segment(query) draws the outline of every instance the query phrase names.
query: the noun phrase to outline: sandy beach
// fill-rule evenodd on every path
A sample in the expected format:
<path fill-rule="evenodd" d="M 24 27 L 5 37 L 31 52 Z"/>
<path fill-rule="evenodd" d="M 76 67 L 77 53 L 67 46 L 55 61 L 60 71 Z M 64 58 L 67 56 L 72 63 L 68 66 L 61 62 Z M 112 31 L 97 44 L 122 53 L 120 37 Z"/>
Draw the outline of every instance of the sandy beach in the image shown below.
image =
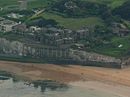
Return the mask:
<path fill-rule="evenodd" d="M 4 61 L 0 61 L 0 70 L 6 71 L 21 77 L 24 78 L 28 80 L 47 80 L 45 79 L 53 80 L 64 83 L 68 83 L 73 86 L 80 87 L 84 89 L 90 89 L 102 91 L 109 93 L 111 93 L 116 95 L 118 95 L 114 97 L 130 97 L 129 91 L 130 89 L 130 68 L 122 69 L 103 68 L 95 67 L 81 66 L 73 65 L 63 66 L 51 64 L 44 64 L 28 63 L 12 62 Z"/>
<path fill-rule="evenodd" d="M 97 92 L 97 96 L 100 91 L 104 97 L 111 97 L 111 95 L 116 95 L 113 97 L 130 97 L 130 92 L 129 94 L 130 88 L 130 87 L 125 86 L 121 85 L 112 85 L 103 83 L 96 81 L 88 81 L 84 82 L 80 81 L 78 82 L 74 82 L 69 84 L 71 85 L 82 88 L 82 89 L 87 90 L 87 89 Z"/>

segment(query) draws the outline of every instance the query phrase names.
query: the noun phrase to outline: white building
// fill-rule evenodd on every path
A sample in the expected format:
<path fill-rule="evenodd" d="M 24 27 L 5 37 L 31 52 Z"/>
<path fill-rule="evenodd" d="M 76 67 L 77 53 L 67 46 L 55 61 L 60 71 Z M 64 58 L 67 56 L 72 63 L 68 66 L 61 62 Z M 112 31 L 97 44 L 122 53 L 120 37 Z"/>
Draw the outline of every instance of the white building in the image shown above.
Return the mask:
<path fill-rule="evenodd" d="M 8 32 L 12 31 L 14 26 L 18 25 L 19 24 L 13 21 L 4 19 L 5 18 L 0 18 L 0 32 Z"/>

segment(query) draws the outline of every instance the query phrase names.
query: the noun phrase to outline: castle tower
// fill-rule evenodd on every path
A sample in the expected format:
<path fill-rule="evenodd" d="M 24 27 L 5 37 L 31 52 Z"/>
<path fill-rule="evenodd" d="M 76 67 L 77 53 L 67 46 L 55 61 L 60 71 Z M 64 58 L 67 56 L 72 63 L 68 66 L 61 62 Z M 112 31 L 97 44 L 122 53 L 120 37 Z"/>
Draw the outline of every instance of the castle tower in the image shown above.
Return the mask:
<path fill-rule="evenodd" d="M 27 8 L 27 0 L 19 0 L 20 5 L 19 8 L 21 10 L 26 10 Z"/>

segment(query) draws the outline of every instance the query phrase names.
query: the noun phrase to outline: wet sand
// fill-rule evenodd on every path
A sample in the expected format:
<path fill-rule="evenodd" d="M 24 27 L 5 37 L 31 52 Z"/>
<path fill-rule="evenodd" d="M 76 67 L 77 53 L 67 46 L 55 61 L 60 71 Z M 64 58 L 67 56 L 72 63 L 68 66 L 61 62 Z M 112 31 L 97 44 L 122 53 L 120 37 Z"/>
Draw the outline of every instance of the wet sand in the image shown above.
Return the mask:
<path fill-rule="evenodd" d="M 121 85 L 112 85 L 103 83 L 96 81 L 88 81 L 84 82 L 80 81 L 78 82 L 70 83 L 70 85 L 74 86 L 79 87 L 85 90 L 91 90 L 97 92 L 97 96 L 99 92 L 100 93 L 103 93 L 101 94 L 105 96 L 103 97 L 108 97 L 106 96 L 110 97 L 112 96 L 113 97 L 130 97 L 130 92 L 129 94 L 130 90 L 130 87 L 125 86 Z"/>
<path fill-rule="evenodd" d="M 0 61 L 0 70 L 3 70 L 14 74 L 24 78 L 28 80 L 44 80 L 48 79 L 53 80 L 64 83 L 68 83 L 72 85 L 73 86 L 79 87 L 85 90 L 89 89 L 98 90 L 104 92 L 110 93 L 116 95 L 115 97 L 130 97 L 129 90 L 130 92 L 130 68 L 124 69 L 120 70 L 122 69 L 103 68 L 93 67 L 81 66 L 73 65 L 63 66 L 51 64 L 42 64 L 28 63 L 10 62 L 4 61 Z"/>

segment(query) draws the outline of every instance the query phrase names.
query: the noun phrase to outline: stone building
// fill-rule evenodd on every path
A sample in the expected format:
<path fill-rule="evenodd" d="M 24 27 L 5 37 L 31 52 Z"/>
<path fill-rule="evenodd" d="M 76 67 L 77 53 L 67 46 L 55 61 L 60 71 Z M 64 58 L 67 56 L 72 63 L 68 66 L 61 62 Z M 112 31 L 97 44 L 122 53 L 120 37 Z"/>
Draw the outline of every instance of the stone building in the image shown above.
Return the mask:
<path fill-rule="evenodd" d="M 70 44 L 74 43 L 73 31 L 69 30 L 70 29 L 65 29 L 51 28 L 45 28 L 40 32 L 43 34 L 39 37 L 41 38 L 40 41 L 45 44 L 49 45 L 53 45 L 58 46 L 66 44 Z"/>
<path fill-rule="evenodd" d="M 18 25 L 19 24 L 13 21 L 9 20 L 3 18 L 3 20 L 1 17 L 0 22 L 0 31 L 3 32 L 8 32 L 12 31 L 14 26 Z"/>
<path fill-rule="evenodd" d="M 75 39 L 76 38 L 78 40 L 82 39 L 86 39 L 89 35 L 89 29 L 87 28 L 79 30 L 76 31 Z"/>
<path fill-rule="evenodd" d="M 27 31 L 27 27 L 26 24 L 20 24 L 13 26 L 13 30 L 18 33 L 25 32 Z"/>
<path fill-rule="evenodd" d="M 122 24 L 117 23 L 113 23 L 112 26 L 113 28 L 112 29 L 114 34 L 115 34 L 121 37 L 126 36 L 130 33 L 130 31 L 127 27 Z"/>

